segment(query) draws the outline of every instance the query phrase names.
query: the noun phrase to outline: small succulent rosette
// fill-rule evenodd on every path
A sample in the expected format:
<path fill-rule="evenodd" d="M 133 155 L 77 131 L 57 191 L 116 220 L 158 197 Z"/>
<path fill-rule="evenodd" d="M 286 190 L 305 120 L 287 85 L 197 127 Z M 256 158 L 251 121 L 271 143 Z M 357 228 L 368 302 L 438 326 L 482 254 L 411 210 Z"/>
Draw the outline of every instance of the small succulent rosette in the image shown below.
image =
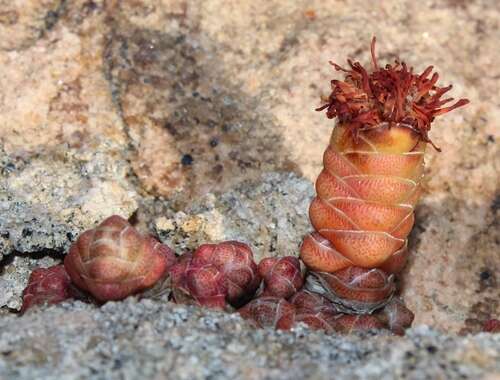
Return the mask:
<path fill-rule="evenodd" d="M 64 261 L 64 265 L 72 281 L 80 288 L 88 292 L 99 301 L 119 300 L 150 288 L 166 275 L 168 270 L 175 262 L 175 256 L 172 250 L 152 237 L 142 235 L 124 219 L 118 216 L 111 216 L 96 227 L 81 234 L 72 246 Z"/>

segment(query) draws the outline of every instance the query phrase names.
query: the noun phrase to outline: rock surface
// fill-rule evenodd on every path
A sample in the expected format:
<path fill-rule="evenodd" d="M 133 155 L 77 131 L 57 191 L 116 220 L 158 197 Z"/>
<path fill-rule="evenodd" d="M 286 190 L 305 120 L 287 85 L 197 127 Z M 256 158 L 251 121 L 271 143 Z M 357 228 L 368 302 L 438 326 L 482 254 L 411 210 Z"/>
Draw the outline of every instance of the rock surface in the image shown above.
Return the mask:
<path fill-rule="evenodd" d="M 8 262 L 4 262 L 0 279 L 0 306 L 5 307 L 11 310 L 20 310 L 22 303 L 22 292 L 28 283 L 28 279 L 33 269 L 41 267 L 45 268 L 56 264 L 59 260 L 50 256 L 40 257 L 31 257 L 28 255 L 16 255 Z"/>
<path fill-rule="evenodd" d="M 481 334 L 467 337 L 447 336 L 425 327 L 409 330 L 404 338 L 387 335 L 328 336 L 300 326 L 289 332 L 278 332 L 262 329 L 253 329 L 237 315 L 213 312 L 193 307 L 179 306 L 146 300 L 139 302 L 131 298 L 121 303 L 109 303 L 99 309 L 81 303 L 65 304 L 18 318 L 11 316 L 0 319 L 0 377 L 11 379 L 79 379 L 83 378 L 112 379 L 166 378 L 173 379 L 266 379 L 331 379 L 334 372 L 336 379 L 481 379 L 496 379 L 500 374 L 500 334 Z"/>
<path fill-rule="evenodd" d="M 265 257 L 276 256 L 298 255 L 302 237 L 311 229 L 307 215 L 308 206 L 314 194 L 314 190 L 310 181 L 290 173 L 266 173 L 257 182 L 245 181 L 234 189 L 219 195 L 209 194 L 182 211 L 169 215 L 168 212 L 154 220 L 154 228 L 163 242 L 180 250 L 193 250 L 201 244 L 226 240 L 238 240 L 249 244 L 252 249 L 256 263 Z"/>
<path fill-rule="evenodd" d="M 32 267 L 50 265 L 59 260 L 79 233 L 114 213 L 130 219 L 144 231 L 154 232 L 179 253 L 207 241 L 239 238 L 252 245 L 257 257 L 294 254 L 308 226 L 307 207 L 333 123 L 314 110 L 329 91 L 329 81 L 336 75 L 327 61 L 343 64 L 348 56 L 368 63 L 370 36 L 377 35 L 380 63 L 400 57 L 420 70 L 433 63 L 445 84 L 454 83 L 453 97 L 468 97 L 472 104 L 435 121 L 430 137 L 444 152 L 428 151 L 426 192 L 417 210 L 417 223 L 410 240 L 412 254 L 401 284 L 407 305 L 416 313 L 415 325 L 426 324 L 444 332 L 479 332 L 484 322 L 500 316 L 500 241 L 500 189 L 499 106 L 500 78 L 498 49 L 500 5 L 489 0 L 397 1 L 375 2 L 300 0 L 284 4 L 277 0 L 190 0 L 120 1 L 80 0 L 0 1 L 0 242 L 0 325 L 8 326 L 14 354 L 3 353 L 4 370 L 15 374 L 15 365 L 10 364 L 28 345 L 25 333 L 35 322 L 48 331 L 54 317 L 64 320 L 61 307 L 20 319 L 6 315 L 19 308 L 20 295 Z M 283 358 L 298 358 L 287 373 L 271 355 L 261 351 L 257 359 L 264 363 L 255 376 L 279 378 L 292 373 L 323 376 L 330 369 L 328 361 L 337 358 L 346 368 L 334 370 L 347 378 L 349 371 L 363 378 L 389 370 L 383 365 L 385 359 L 398 371 L 435 370 L 437 375 L 460 368 L 457 357 L 466 361 L 464 376 L 474 378 L 494 367 L 480 358 L 499 348 L 498 339 L 487 335 L 459 338 L 419 328 L 403 339 L 383 337 L 367 339 L 331 337 L 323 347 L 318 334 L 301 338 L 267 332 L 249 332 L 239 327 L 251 340 L 244 350 L 261 345 L 272 350 L 299 344 L 301 350 L 284 351 Z M 186 339 L 180 361 L 160 362 L 164 347 L 152 342 L 150 358 L 130 342 L 131 357 L 118 360 L 135 374 L 143 360 L 162 372 L 174 367 L 187 378 L 199 376 L 215 354 L 207 351 L 196 360 L 193 350 L 203 350 L 203 344 L 193 344 L 188 331 L 193 325 L 178 323 L 175 332 Z M 101 345 L 80 346 L 77 335 L 62 327 L 53 347 L 59 358 L 65 355 L 61 348 L 90 359 L 81 370 L 92 376 L 92 359 L 101 366 L 107 352 L 119 352 L 112 342 L 119 335 L 108 335 Z M 119 305 L 98 311 L 83 305 L 82 321 L 123 318 Z M 438 362 L 425 354 L 417 342 L 429 333 L 436 342 Z M 33 376 L 39 355 L 27 348 L 29 357 L 17 376 Z M 224 376 L 241 373 L 250 377 L 250 360 L 238 368 L 229 366 Z M 190 311 L 190 323 L 204 325 L 202 311 Z M 343 342 L 352 342 L 360 351 L 346 349 L 352 356 L 343 356 Z M 206 333 L 207 345 L 216 338 L 214 332 L 200 327 L 200 336 Z M 131 323 L 124 325 L 123 336 L 138 334 Z M 236 317 L 218 316 L 232 324 Z M 389 358 L 379 359 L 387 346 Z M 366 352 L 368 365 L 359 365 Z M 400 354 L 415 351 L 413 359 Z M 91 338 L 83 327 L 83 341 Z M 77 365 L 69 359 L 60 366 Z M 217 365 L 227 366 L 223 355 Z M 220 339 L 232 340 L 228 331 Z M 336 350 L 319 351 L 334 344 Z"/>

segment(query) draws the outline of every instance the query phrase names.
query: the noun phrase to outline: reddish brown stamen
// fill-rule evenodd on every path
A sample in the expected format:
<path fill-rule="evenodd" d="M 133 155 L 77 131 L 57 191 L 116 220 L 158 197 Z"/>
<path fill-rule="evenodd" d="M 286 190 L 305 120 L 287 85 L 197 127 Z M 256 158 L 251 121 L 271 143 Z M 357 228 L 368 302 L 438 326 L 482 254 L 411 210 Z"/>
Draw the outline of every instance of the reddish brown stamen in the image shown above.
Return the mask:
<path fill-rule="evenodd" d="M 359 129 L 377 125 L 386 121 L 391 125 L 397 123 L 404 123 L 409 125 L 419 132 L 423 140 L 430 143 L 439 150 L 428 137 L 428 132 L 435 117 L 444 114 L 469 103 L 468 99 L 461 99 L 451 106 L 441 107 L 452 100 L 454 98 L 440 99 L 452 86 L 438 87 L 436 84 L 440 76 L 435 71 L 430 78 L 434 66 L 429 66 L 419 75 L 414 74 L 412 67 L 408 68 L 405 63 L 396 61 L 394 65 L 386 65 L 384 69 L 379 67 L 376 57 L 375 50 L 376 40 L 374 36 L 371 43 L 371 56 L 374 70 L 370 73 L 357 61 L 347 60 L 350 69 L 346 69 L 335 63 L 330 62 L 337 71 L 342 71 L 346 73 L 344 81 L 331 80 L 332 92 L 324 105 L 315 109 L 319 111 L 326 110 L 327 118 L 333 118 L 337 117 L 340 122 L 352 124 L 349 130 L 355 137 L 359 134 Z"/>

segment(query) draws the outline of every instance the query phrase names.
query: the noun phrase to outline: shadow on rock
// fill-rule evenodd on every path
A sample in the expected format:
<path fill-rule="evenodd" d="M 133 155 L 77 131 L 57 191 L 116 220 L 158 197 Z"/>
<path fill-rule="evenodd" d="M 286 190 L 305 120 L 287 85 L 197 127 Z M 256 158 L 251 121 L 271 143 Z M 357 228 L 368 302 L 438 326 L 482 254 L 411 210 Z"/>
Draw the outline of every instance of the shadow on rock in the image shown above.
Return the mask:
<path fill-rule="evenodd" d="M 232 72 L 222 61 L 223 46 L 216 46 L 207 36 L 199 34 L 195 18 L 180 23 L 180 27 L 171 31 L 157 31 L 135 26 L 127 19 L 128 15 L 115 8 L 109 17 L 112 31 L 109 36 L 106 58 L 108 73 L 115 99 L 120 109 L 133 148 L 130 158 L 134 172 L 142 187 L 147 193 L 171 197 L 177 200 L 177 207 L 183 207 L 195 197 L 211 192 L 217 193 L 227 189 L 244 179 L 255 178 L 265 171 L 276 170 L 297 171 L 295 165 L 287 160 L 288 152 L 275 121 L 260 107 L 266 99 L 249 96 L 231 80 Z M 165 23 L 178 22 L 179 15 L 166 15 Z"/>

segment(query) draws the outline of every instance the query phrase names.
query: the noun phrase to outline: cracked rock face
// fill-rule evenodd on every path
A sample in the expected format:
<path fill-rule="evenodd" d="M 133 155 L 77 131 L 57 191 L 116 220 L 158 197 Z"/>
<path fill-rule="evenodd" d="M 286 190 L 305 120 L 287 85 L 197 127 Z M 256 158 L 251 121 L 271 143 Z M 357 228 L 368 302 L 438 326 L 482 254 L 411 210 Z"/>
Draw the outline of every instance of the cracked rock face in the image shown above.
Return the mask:
<path fill-rule="evenodd" d="M 431 377 L 477 377 L 496 370 L 492 354 L 500 345 L 493 335 L 459 338 L 423 329 L 413 330 L 408 338 L 329 338 L 303 330 L 289 334 L 251 331 L 237 318 L 164 304 L 112 304 L 101 310 L 70 303 L 19 318 L 7 314 L 20 308 L 20 295 L 32 268 L 57 264 L 79 234 L 113 213 L 129 219 L 143 232 L 152 231 L 179 254 L 207 242 L 238 238 L 251 245 L 257 260 L 267 256 L 295 255 L 304 234 L 310 230 L 307 214 L 315 178 L 321 170 L 321 159 L 333 125 L 314 109 L 330 91 L 329 82 L 336 74 L 328 63 L 329 59 L 343 65 L 345 56 L 368 62 L 370 36 L 377 35 L 380 62 L 390 61 L 399 56 L 419 70 L 433 63 L 444 82 L 454 83 L 453 97 L 468 97 L 472 104 L 435 122 L 430 137 L 444 152 L 427 152 L 425 195 L 416 210 L 416 225 L 410 238 L 411 255 L 400 285 L 407 305 L 415 312 L 415 325 L 426 324 L 445 332 L 478 333 L 486 320 L 499 317 L 499 180 L 500 165 L 497 97 L 500 90 L 497 43 L 500 11 L 494 2 L 480 0 L 466 1 L 419 2 L 390 0 L 382 2 L 296 1 L 284 5 L 278 0 L 241 1 L 127 0 L 0 1 L 0 268 L 0 363 L 0 378 L 50 378 L 53 360 L 64 373 L 91 376 L 103 370 L 112 378 L 125 371 L 134 374 L 143 366 L 152 374 L 174 371 L 181 378 L 252 376 L 248 365 L 258 363 L 256 378 L 326 377 L 330 370 L 350 363 L 339 378 L 365 378 L 391 369 L 394 379 L 409 371 L 409 378 L 418 378 L 418 369 L 425 369 Z M 237 354 L 251 352 L 266 347 L 242 364 L 226 365 Z M 131 319 L 107 334 L 104 327 L 133 310 Z M 61 361 L 68 352 L 88 355 L 89 363 Z M 99 358 L 105 352 L 125 352 L 105 362 Z M 55 319 L 61 322 L 55 337 L 48 336 Z M 217 348 L 201 354 L 202 341 Z M 135 326 L 148 337 L 143 345 Z M 184 350 L 177 358 L 164 352 Z M 243 334 L 232 341 L 231 329 Z M 298 364 L 282 364 L 300 356 Z M 365 353 L 369 358 L 364 365 L 358 364 Z M 149 313 L 163 315 L 155 321 Z M 223 330 L 218 337 L 213 326 Z M 423 341 L 436 348 L 427 350 Z"/>

